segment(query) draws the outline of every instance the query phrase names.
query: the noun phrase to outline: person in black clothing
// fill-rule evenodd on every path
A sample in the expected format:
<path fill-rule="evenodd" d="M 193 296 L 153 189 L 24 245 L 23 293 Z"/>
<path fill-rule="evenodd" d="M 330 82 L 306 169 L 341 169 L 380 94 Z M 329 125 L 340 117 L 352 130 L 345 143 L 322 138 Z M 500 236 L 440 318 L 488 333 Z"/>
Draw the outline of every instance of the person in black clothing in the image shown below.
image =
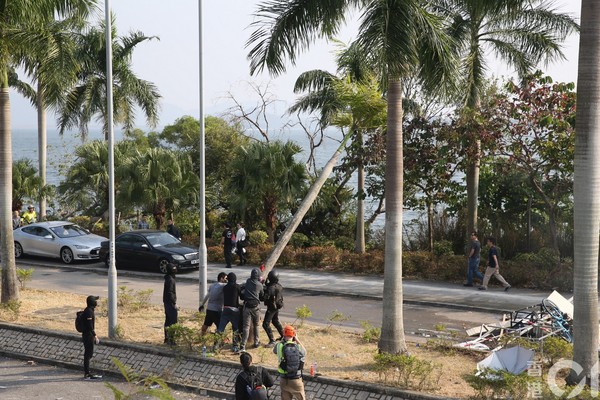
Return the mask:
<path fill-rule="evenodd" d="M 177 268 L 175 264 L 169 264 L 167 271 L 164 278 L 163 302 L 165 311 L 164 333 L 165 337 L 164 342 L 171 345 L 175 344 L 173 338 L 167 334 L 167 328 L 172 325 L 177 323 L 178 317 L 177 305 L 176 284 L 175 275 L 177 271 Z"/>
<path fill-rule="evenodd" d="M 233 332 L 233 351 L 238 352 L 239 335 L 237 334 L 239 317 L 240 315 L 240 305 L 239 301 L 241 292 L 240 286 L 236 283 L 237 279 L 236 274 L 232 272 L 227 275 L 227 283 L 223 288 L 223 310 L 217 331 L 220 335 L 226 328 L 227 324 L 231 323 Z M 219 344 L 217 342 L 212 350 L 217 350 Z"/>
<path fill-rule="evenodd" d="M 244 352 L 240 356 L 240 362 L 244 370 L 237 375 L 235 385 L 235 400 L 246 400 L 250 398 L 247 387 L 251 385 L 251 376 L 258 375 L 259 384 L 267 388 L 274 386 L 274 380 L 267 370 L 261 367 L 255 367 L 252 363 L 252 357 L 250 353 Z"/>
<path fill-rule="evenodd" d="M 86 303 L 87 307 L 85 309 L 82 317 L 84 321 L 84 325 L 82 335 L 82 339 L 84 346 L 84 379 L 91 380 L 101 379 L 102 375 L 91 374 L 89 366 L 94 350 L 94 345 L 99 344 L 99 340 L 95 332 L 95 310 L 99 296 L 87 296 Z"/>
<path fill-rule="evenodd" d="M 231 225 L 229 223 L 225 223 L 223 226 L 225 228 L 222 234 L 222 242 L 224 253 L 224 257 L 227 269 L 232 267 L 232 258 L 233 240 L 232 242 L 233 233 L 231 229 Z"/>
<path fill-rule="evenodd" d="M 173 219 L 170 217 L 167 221 L 167 233 L 171 234 L 171 235 L 180 240 L 181 240 L 181 234 L 179 229 L 174 223 Z"/>
<path fill-rule="evenodd" d="M 240 350 L 244 352 L 246 342 L 249 336 L 250 326 L 252 323 L 254 331 L 254 346 L 256 349 L 259 345 L 259 333 L 260 311 L 259 306 L 264 297 L 264 292 L 262 283 L 260 281 L 260 270 L 257 268 L 253 268 L 250 277 L 246 282 L 244 286 L 243 297 L 244 297 L 243 320 L 243 328 L 242 341 Z"/>
<path fill-rule="evenodd" d="M 283 289 L 279 282 L 278 274 L 272 269 L 267 276 L 265 293 L 264 298 L 264 303 L 267 307 L 262 326 L 267 334 L 269 339 L 268 345 L 274 345 L 275 343 L 273 332 L 270 325 L 272 324 L 277 330 L 280 336 L 280 340 L 283 336 L 283 327 L 278 319 L 279 312 L 276 302 L 279 298 L 282 306 L 283 302 Z"/>

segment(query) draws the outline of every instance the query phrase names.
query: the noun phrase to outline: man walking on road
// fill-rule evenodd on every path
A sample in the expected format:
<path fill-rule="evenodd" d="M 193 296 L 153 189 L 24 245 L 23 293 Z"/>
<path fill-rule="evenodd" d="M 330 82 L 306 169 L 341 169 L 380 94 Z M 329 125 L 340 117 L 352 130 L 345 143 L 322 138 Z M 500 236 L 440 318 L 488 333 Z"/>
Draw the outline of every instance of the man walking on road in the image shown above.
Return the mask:
<path fill-rule="evenodd" d="M 492 275 L 496 277 L 504 287 L 504 291 L 510 291 L 511 285 L 500 275 L 499 270 L 498 254 L 496 246 L 496 239 L 491 237 L 487 239 L 487 244 L 489 248 L 488 255 L 488 262 L 483 281 L 482 285 L 479 288 L 479 290 L 487 290 L 487 286 L 490 279 Z"/>
<path fill-rule="evenodd" d="M 86 307 L 81 318 L 83 319 L 82 339 L 84 346 L 84 379 L 89 380 L 94 380 L 101 379 L 102 375 L 91 374 L 89 366 L 91 358 L 93 357 L 94 345 L 99 344 L 99 340 L 95 332 L 95 310 L 99 296 L 88 296 L 86 300 Z"/>
<path fill-rule="evenodd" d="M 471 236 L 471 244 L 470 251 L 468 257 L 468 263 L 467 282 L 463 286 L 469 287 L 473 287 L 473 278 L 474 276 L 482 282 L 484 278 L 479 270 L 480 256 L 481 245 L 478 239 L 476 232 L 472 232 L 470 238 Z"/>
<path fill-rule="evenodd" d="M 175 275 L 177 271 L 177 268 L 175 264 L 169 264 L 164 278 L 163 301 L 165 312 L 164 335 L 164 343 L 171 345 L 175 344 L 174 340 L 167 332 L 168 327 L 177 323 L 178 319 L 176 285 Z"/>

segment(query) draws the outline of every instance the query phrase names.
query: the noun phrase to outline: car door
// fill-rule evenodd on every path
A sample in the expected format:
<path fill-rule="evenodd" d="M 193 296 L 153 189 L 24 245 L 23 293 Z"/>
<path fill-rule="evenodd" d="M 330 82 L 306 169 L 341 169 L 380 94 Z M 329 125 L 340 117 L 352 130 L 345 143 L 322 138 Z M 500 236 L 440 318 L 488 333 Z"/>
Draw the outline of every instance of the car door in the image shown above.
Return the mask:
<path fill-rule="evenodd" d="M 117 266 L 127 266 L 131 257 L 130 253 L 131 249 L 131 243 L 132 235 L 128 234 L 123 234 L 115 239 L 115 257 Z"/>
<path fill-rule="evenodd" d="M 134 259 L 132 261 L 132 266 L 135 266 L 137 268 L 147 269 L 151 269 L 154 263 L 153 261 L 154 257 L 154 252 L 152 247 L 142 235 L 135 235 L 132 239 L 132 251 L 131 253 Z"/>
<path fill-rule="evenodd" d="M 37 233 L 38 247 L 41 255 L 55 258 L 60 256 L 60 245 L 61 247 L 60 239 L 48 229 L 42 227 L 38 227 Z"/>

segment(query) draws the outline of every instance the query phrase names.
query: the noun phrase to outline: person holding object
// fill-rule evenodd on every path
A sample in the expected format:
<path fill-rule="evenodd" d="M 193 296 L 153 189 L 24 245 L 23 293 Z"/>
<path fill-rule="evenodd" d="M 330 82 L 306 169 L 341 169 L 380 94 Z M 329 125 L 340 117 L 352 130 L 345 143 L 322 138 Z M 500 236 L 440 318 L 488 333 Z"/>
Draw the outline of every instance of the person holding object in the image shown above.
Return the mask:
<path fill-rule="evenodd" d="M 479 290 L 487 290 L 487 286 L 490 279 L 492 275 L 496 277 L 504 287 L 504 291 L 508 292 L 512 286 L 499 274 L 499 269 L 498 254 L 496 246 L 496 242 L 495 238 L 491 237 L 487 239 L 487 244 L 489 248 L 488 255 L 488 262 L 484 277 L 482 284 L 479 288 Z"/>
<path fill-rule="evenodd" d="M 202 303 L 199 308 L 199 312 L 204 311 L 204 307 L 207 301 L 208 301 L 206 313 L 203 325 L 201 329 L 201 336 L 204 336 L 207 330 L 214 324 L 218 330 L 222 313 L 224 302 L 224 298 L 223 289 L 227 282 L 227 274 L 223 272 L 219 272 L 217 279 L 217 282 L 213 283 L 208 290 L 208 292 L 204 298 Z"/>
<path fill-rule="evenodd" d="M 87 296 L 86 303 L 87 306 L 83 312 L 82 318 L 83 320 L 82 339 L 84 346 L 84 379 L 89 380 L 97 380 L 102 378 L 102 375 L 91 374 L 89 365 L 94 351 L 94 345 L 98 345 L 100 341 L 95 332 L 95 310 L 99 296 Z"/>
<path fill-rule="evenodd" d="M 166 332 L 168 327 L 177 323 L 178 319 L 176 285 L 175 275 L 177 271 L 177 265 L 170 263 L 167 268 L 167 271 L 164 278 L 163 301 L 165 313 L 164 334 L 164 344 L 175 345 L 174 339 Z"/>
<path fill-rule="evenodd" d="M 302 370 L 304 365 L 306 354 L 306 350 L 297 336 L 294 329 L 290 324 L 284 327 L 284 336 L 282 341 L 273 348 L 273 352 L 277 355 L 278 361 L 278 373 L 280 377 L 281 400 L 305 400 L 306 398 L 302 377 Z"/>

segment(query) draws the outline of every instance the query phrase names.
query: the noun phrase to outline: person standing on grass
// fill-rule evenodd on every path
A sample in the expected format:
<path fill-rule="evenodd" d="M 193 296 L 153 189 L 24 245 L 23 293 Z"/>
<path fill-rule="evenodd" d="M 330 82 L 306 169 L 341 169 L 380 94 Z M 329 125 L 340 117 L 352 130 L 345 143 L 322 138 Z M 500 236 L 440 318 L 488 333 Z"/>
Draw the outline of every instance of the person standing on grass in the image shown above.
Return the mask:
<path fill-rule="evenodd" d="M 223 223 L 224 230 L 222 236 L 221 244 L 223 245 L 224 257 L 226 265 L 226 268 L 231 268 L 232 260 L 233 238 L 233 233 L 231 229 L 231 225 L 228 223 Z"/>
<path fill-rule="evenodd" d="M 273 348 L 273 353 L 277 355 L 278 361 L 278 373 L 280 378 L 281 400 L 306 400 L 304 385 L 302 378 L 302 371 L 306 355 L 306 350 L 296 335 L 294 328 L 288 324 L 284 329 L 284 336 L 282 341 Z"/>
<path fill-rule="evenodd" d="M 250 325 L 253 324 L 254 342 L 254 346 L 256 349 L 259 345 L 259 340 L 260 304 L 264 297 L 264 291 L 262 283 L 260 281 L 260 270 L 257 268 L 253 268 L 250 277 L 245 284 L 243 294 L 244 299 L 243 318 L 243 329 L 242 340 L 240 350 L 244 352 L 246 343 L 249 337 Z"/>
<path fill-rule="evenodd" d="M 278 274 L 273 270 L 271 270 L 268 275 L 265 284 L 266 288 L 264 298 L 264 303 L 267 307 L 262 326 L 266 333 L 269 339 L 268 345 L 270 346 L 276 344 L 271 326 L 271 322 L 277 330 L 280 336 L 279 340 L 283 339 L 283 327 L 278 319 L 279 311 L 283 306 L 283 289 L 279 282 Z"/>
<path fill-rule="evenodd" d="M 467 282 L 463 286 L 469 287 L 473 287 L 473 280 L 474 276 L 482 282 L 484 278 L 479 269 L 480 257 L 481 245 L 478 239 L 477 232 L 472 232 L 470 237 L 471 239 L 471 244 L 469 253 L 468 258 L 468 263 Z"/>
<path fill-rule="evenodd" d="M 94 352 L 94 345 L 98 345 L 100 341 L 95 332 L 95 309 L 97 306 L 98 296 L 88 296 L 86 300 L 86 307 L 81 318 L 83 319 L 82 339 L 84 346 L 84 359 L 83 363 L 84 367 L 84 379 L 89 380 L 97 380 L 102 378 L 102 375 L 91 374 L 89 365 Z"/>
<path fill-rule="evenodd" d="M 240 303 L 239 303 L 241 291 L 240 287 L 237 283 L 237 278 L 235 273 L 232 272 L 227 275 L 227 282 L 223 289 L 223 311 L 217 331 L 218 334 L 222 334 L 229 323 L 232 325 L 233 337 L 233 352 L 238 352 L 239 336 L 237 333 L 240 316 Z M 213 351 L 217 350 L 220 344 L 220 339 L 218 343 L 214 344 Z"/>
<path fill-rule="evenodd" d="M 487 239 L 487 244 L 489 248 L 488 255 L 488 261 L 487 266 L 482 284 L 479 288 L 479 290 L 487 290 L 487 286 L 490 279 L 492 275 L 496 277 L 500 282 L 503 286 L 506 292 L 510 290 L 511 286 L 499 273 L 499 268 L 498 255 L 495 238 L 491 237 Z"/>
<path fill-rule="evenodd" d="M 177 323 L 178 319 L 176 285 L 175 275 L 177 271 L 177 267 L 174 263 L 167 266 L 167 271 L 164 278 L 163 301 L 165 313 L 164 332 L 164 344 L 175 345 L 174 339 L 168 334 L 167 329 L 168 327 Z"/>
<path fill-rule="evenodd" d="M 201 335 L 204 336 L 207 330 L 214 324 L 218 329 L 222 313 L 224 301 L 223 289 L 227 281 L 227 274 L 221 271 L 218 275 L 217 282 L 213 283 L 208 290 L 208 292 L 199 308 L 199 312 L 202 312 L 207 301 L 208 301 L 207 309 L 204 322 L 201 331 Z"/>

